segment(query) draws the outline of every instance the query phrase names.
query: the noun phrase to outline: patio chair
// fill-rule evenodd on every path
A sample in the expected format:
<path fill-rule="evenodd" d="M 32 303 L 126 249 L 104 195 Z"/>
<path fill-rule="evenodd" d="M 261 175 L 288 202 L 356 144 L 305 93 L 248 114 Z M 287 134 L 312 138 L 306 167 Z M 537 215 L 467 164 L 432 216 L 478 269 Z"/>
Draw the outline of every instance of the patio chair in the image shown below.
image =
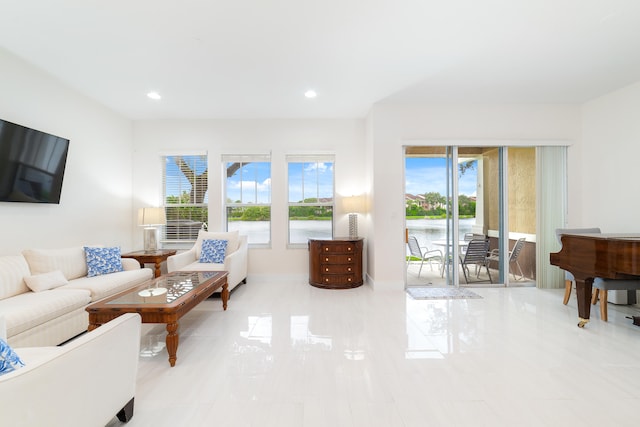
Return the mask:
<path fill-rule="evenodd" d="M 441 264 L 439 268 L 442 277 L 443 272 L 444 258 L 441 250 L 438 249 L 430 250 L 426 247 L 420 247 L 417 238 L 414 236 L 408 236 L 407 243 L 410 251 L 410 255 L 407 259 L 407 268 L 414 257 L 420 260 L 420 268 L 417 276 L 420 277 L 422 267 L 426 260 L 429 264 L 432 271 L 432 261 L 437 261 Z"/>
<path fill-rule="evenodd" d="M 489 249 L 489 239 L 484 240 L 473 240 L 469 241 L 467 248 L 464 254 L 460 256 L 460 264 L 462 268 L 466 283 L 469 283 L 469 266 L 472 265 L 479 268 L 478 275 L 483 266 L 486 269 L 490 283 L 493 283 L 488 266 L 488 262 L 487 258 Z"/>
<path fill-rule="evenodd" d="M 524 274 L 518 261 L 518 257 L 524 246 L 526 240 L 525 238 L 521 238 L 516 241 L 514 246 L 510 252 L 509 250 L 509 269 L 515 280 L 520 280 L 524 279 Z M 499 249 L 492 249 L 487 259 L 489 263 L 493 261 L 498 262 L 499 260 Z M 511 265 L 514 264 L 518 269 L 520 273 L 520 278 L 517 278 L 515 272 L 511 271 Z"/>

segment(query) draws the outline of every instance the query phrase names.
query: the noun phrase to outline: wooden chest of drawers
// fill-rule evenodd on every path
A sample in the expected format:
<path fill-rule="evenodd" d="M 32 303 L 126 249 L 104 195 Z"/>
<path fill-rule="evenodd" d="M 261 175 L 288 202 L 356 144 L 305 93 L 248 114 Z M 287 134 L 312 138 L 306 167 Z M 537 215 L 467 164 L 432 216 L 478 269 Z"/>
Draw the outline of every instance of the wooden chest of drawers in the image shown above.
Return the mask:
<path fill-rule="evenodd" d="M 363 285 L 362 259 L 363 239 L 336 238 L 331 240 L 309 239 L 309 283 L 314 286 L 323 288 L 338 289 L 351 288 Z"/>

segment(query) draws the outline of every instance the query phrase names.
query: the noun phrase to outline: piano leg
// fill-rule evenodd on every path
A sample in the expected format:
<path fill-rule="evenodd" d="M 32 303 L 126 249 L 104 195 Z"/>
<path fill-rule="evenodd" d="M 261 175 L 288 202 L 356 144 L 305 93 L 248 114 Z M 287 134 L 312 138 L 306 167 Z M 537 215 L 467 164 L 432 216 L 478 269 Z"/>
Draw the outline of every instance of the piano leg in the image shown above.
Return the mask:
<path fill-rule="evenodd" d="M 579 318 L 578 327 L 582 328 L 589 322 L 591 305 L 592 292 L 592 288 L 593 278 L 581 279 L 576 278 L 576 292 L 577 296 L 578 310 Z"/>

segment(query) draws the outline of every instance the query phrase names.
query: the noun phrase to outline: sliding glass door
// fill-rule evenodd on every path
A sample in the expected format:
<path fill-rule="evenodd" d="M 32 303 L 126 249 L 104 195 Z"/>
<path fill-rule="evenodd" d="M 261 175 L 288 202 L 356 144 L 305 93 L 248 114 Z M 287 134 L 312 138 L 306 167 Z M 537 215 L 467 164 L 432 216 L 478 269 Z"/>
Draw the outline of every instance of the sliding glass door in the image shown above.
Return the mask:
<path fill-rule="evenodd" d="M 441 251 L 442 261 L 436 270 L 433 257 L 427 262 L 410 253 L 405 254 L 407 261 L 407 286 L 439 285 L 446 286 L 476 286 L 509 285 L 509 272 L 515 272 L 511 279 L 521 281 L 535 276 L 535 199 L 535 148 L 527 148 L 446 146 L 442 147 L 405 147 L 405 194 L 407 239 L 414 238 L 419 242 L 423 252 Z M 529 242 L 519 242 L 523 253 L 532 252 L 527 245 L 533 242 L 533 254 L 523 268 L 523 262 L 514 263 L 511 255 L 519 238 Z"/>

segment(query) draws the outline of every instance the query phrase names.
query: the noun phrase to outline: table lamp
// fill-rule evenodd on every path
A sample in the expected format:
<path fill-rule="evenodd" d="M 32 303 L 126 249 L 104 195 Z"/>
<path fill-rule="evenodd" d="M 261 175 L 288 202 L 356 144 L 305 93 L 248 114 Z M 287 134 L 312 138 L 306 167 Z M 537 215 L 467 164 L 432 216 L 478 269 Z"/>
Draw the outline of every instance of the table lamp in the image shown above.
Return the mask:
<path fill-rule="evenodd" d="M 364 203 L 363 196 L 356 196 L 352 195 L 343 199 L 343 203 L 344 209 L 349 215 L 349 238 L 358 238 L 358 232 L 357 217 L 358 213 L 363 211 L 363 207 Z"/>
<path fill-rule="evenodd" d="M 157 226 L 166 224 L 165 210 L 161 207 L 149 207 L 145 208 L 140 208 L 139 213 L 138 224 L 145 227 L 144 230 L 144 251 L 150 253 L 158 250 L 158 243 Z"/>

